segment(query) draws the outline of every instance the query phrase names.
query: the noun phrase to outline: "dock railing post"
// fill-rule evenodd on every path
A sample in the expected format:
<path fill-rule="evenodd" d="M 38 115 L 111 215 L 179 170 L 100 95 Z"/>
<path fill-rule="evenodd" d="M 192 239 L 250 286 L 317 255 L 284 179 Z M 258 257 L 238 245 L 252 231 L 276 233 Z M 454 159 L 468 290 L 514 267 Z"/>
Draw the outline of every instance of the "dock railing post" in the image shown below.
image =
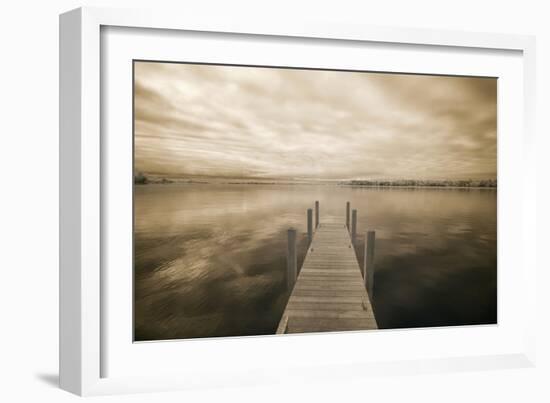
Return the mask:
<path fill-rule="evenodd" d="M 374 273 L 375 267 L 374 262 L 375 240 L 375 231 L 367 231 L 365 235 L 364 262 L 364 276 L 365 286 L 367 290 L 369 296 L 372 302 L 373 297 L 374 281 Z"/>
<path fill-rule="evenodd" d="M 352 210 L 352 214 L 351 233 L 352 245 L 355 245 L 356 240 L 357 228 L 357 210 L 355 209 Z"/>
<path fill-rule="evenodd" d="M 367 288 L 367 256 L 368 236 L 368 232 L 369 231 L 365 232 L 364 242 L 363 255 L 363 261 L 361 267 L 360 267 L 363 278 L 363 282 L 366 290 Z"/>
<path fill-rule="evenodd" d="M 316 230 L 319 226 L 319 213 L 320 215 L 319 208 L 319 201 L 315 201 L 315 228 Z"/>
<path fill-rule="evenodd" d="M 350 203 L 349 200 L 346 204 L 346 227 L 349 233 L 350 229 Z"/>
<path fill-rule="evenodd" d="M 287 260 L 287 288 L 289 292 L 293 289 L 297 276 L 297 265 L 296 242 L 296 230 L 292 228 L 288 230 L 288 237 Z"/>
<path fill-rule="evenodd" d="M 307 210 L 307 220 L 308 240 L 308 248 L 312 241 L 313 235 L 313 212 L 311 208 Z"/>

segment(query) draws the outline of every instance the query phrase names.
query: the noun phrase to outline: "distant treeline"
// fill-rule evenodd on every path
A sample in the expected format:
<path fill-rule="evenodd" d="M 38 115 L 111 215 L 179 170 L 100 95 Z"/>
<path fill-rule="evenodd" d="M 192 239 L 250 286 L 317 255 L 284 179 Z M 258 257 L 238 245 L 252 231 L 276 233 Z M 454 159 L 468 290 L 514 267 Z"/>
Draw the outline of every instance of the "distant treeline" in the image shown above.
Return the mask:
<path fill-rule="evenodd" d="M 166 178 L 148 177 L 144 174 L 140 172 L 138 172 L 134 177 L 134 184 L 147 184 L 149 183 L 156 184 L 160 183 L 161 184 L 173 183 L 173 181 L 169 179 Z"/>
<path fill-rule="evenodd" d="M 404 187 L 461 187 L 484 188 L 497 188 L 497 179 L 473 180 L 470 179 L 466 180 L 425 180 L 403 179 L 398 180 L 352 180 L 339 182 L 340 185 L 363 186 L 370 186 L 389 187 L 393 186 Z"/>
<path fill-rule="evenodd" d="M 497 188 L 497 179 L 473 180 L 426 180 L 404 179 L 396 180 L 353 180 L 336 182 L 338 185 L 353 186 L 386 187 L 452 187 L 475 188 Z M 134 183 L 138 185 L 179 183 L 186 184 L 207 184 L 210 182 L 183 178 L 171 179 L 156 175 L 146 175 L 141 172 L 137 172 L 134 177 Z M 228 182 L 219 182 L 234 185 L 240 184 L 255 185 L 290 185 L 294 184 L 298 185 L 317 184 L 321 183 L 305 182 L 301 183 L 295 182 L 287 182 L 239 181 L 232 181 Z"/>
<path fill-rule="evenodd" d="M 206 184 L 209 182 L 204 181 L 200 181 L 189 179 L 171 179 L 164 177 L 154 175 L 148 176 L 142 173 L 143 172 L 138 172 L 134 177 L 134 184 L 140 185 L 151 184 L 168 184 L 175 183 L 198 184 Z"/>

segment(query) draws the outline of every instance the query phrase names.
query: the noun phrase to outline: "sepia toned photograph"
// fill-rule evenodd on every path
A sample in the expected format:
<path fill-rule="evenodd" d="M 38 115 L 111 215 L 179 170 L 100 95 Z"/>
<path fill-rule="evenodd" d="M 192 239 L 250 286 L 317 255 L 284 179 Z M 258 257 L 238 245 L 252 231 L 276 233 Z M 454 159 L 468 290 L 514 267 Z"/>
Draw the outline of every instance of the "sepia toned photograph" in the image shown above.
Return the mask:
<path fill-rule="evenodd" d="M 182 63 L 137 60 L 133 62 L 134 147 L 133 186 L 134 341 L 146 341 L 222 337 L 482 325 L 497 324 L 497 78 Z"/>

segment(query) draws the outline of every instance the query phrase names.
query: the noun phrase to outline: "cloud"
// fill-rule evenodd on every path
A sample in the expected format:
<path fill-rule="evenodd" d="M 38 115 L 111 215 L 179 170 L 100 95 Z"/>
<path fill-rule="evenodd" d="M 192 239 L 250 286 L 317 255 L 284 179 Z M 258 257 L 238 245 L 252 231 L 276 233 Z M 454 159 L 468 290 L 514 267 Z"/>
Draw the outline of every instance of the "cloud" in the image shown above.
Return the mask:
<path fill-rule="evenodd" d="M 173 63 L 135 62 L 135 164 L 137 170 L 175 176 L 204 176 L 254 178 L 350 179 L 355 178 L 475 178 L 496 177 L 496 79 L 393 74 L 178 64 Z"/>

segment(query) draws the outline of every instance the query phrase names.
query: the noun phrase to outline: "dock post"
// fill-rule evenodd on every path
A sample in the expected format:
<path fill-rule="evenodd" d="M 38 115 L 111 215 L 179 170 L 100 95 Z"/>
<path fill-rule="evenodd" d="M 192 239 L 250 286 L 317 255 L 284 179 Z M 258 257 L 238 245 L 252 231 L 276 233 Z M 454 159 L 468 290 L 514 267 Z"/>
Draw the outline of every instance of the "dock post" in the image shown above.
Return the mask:
<path fill-rule="evenodd" d="M 307 210 L 307 220 L 308 240 L 308 248 L 311 243 L 313 238 L 313 212 L 311 208 Z"/>
<path fill-rule="evenodd" d="M 349 233 L 350 229 L 350 203 L 349 200 L 346 204 L 346 227 Z"/>
<path fill-rule="evenodd" d="M 297 277 L 297 265 L 296 242 L 296 229 L 288 229 L 288 238 L 287 261 L 287 287 L 288 291 L 292 290 Z"/>
<path fill-rule="evenodd" d="M 364 263 L 364 276 L 365 286 L 367 290 L 369 296 L 372 302 L 373 297 L 374 281 L 374 262 L 375 240 L 375 231 L 368 231 L 365 235 Z"/>
<path fill-rule="evenodd" d="M 319 201 L 315 201 L 315 228 L 317 229 L 319 226 Z"/>
<path fill-rule="evenodd" d="M 354 246 L 356 241 L 357 221 L 357 210 L 353 208 L 352 213 L 351 233 L 352 246 L 353 244 Z"/>

